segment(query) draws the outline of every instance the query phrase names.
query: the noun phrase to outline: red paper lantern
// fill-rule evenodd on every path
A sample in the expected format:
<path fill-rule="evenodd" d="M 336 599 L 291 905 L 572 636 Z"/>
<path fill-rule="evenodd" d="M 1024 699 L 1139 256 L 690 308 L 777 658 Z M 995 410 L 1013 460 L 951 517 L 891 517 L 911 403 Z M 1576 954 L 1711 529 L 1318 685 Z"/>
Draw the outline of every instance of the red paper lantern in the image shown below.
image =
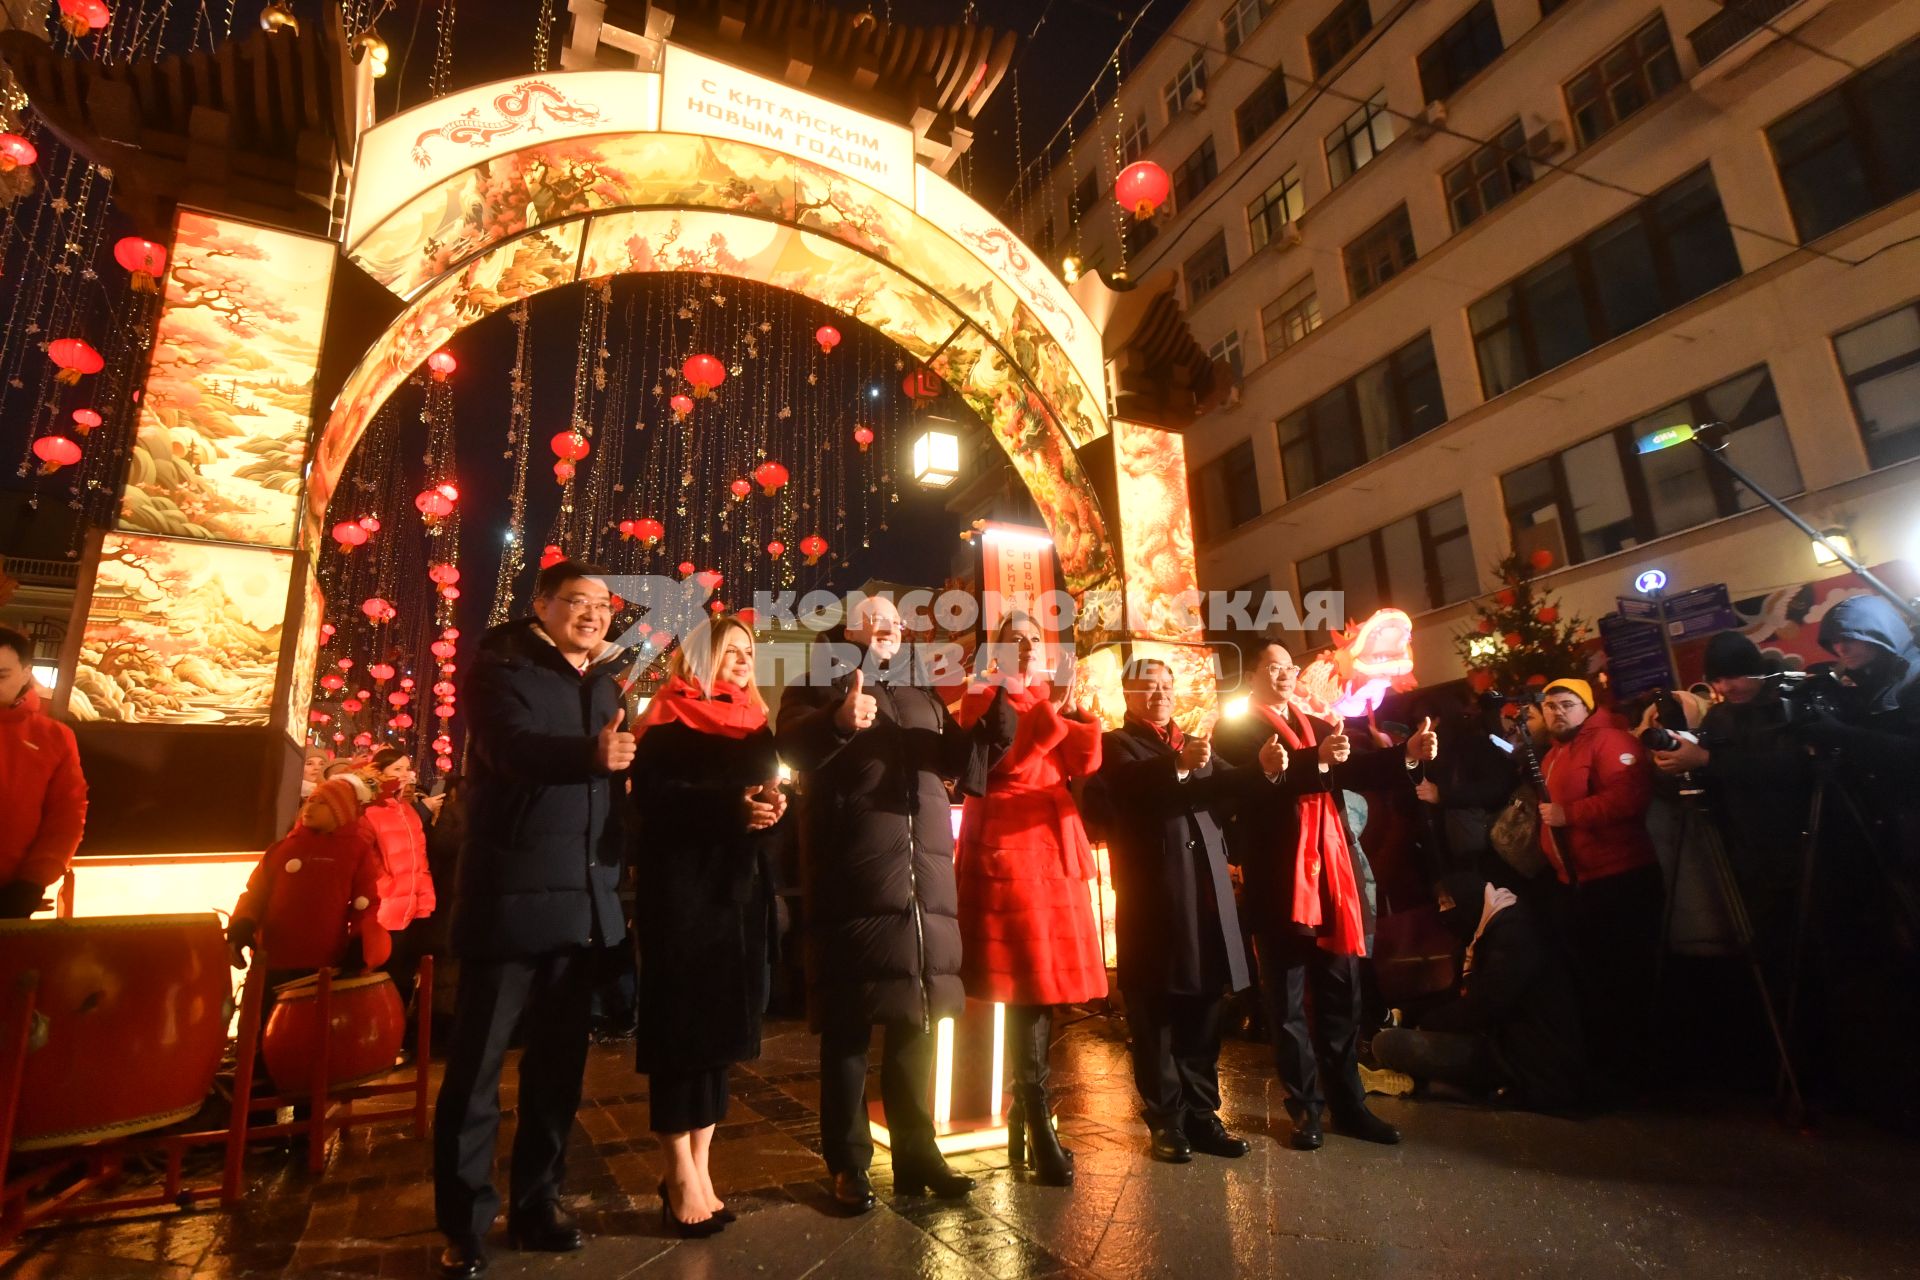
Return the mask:
<path fill-rule="evenodd" d="M 41 461 L 40 474 L 52 474 L 61 468 L 78 462 L 83 455 L 79 445 L 69 438 L 58 435 L 48 435 L 35 440 L 32 447 L 34 453 Z"/>
<path fill-rule="evenodd" d="M 398 708 L 408 705 L 411 700 L 411 695 L 403 691 L 397 690 L 388 694 L 386 699 L 390 706 Z"/>
<path fill-rule="evenodd" d="M 372 745 L 373 739 L 373 735 L 369 732 L 363 732 L 354 736 L 353 743 L 359 747 L 366 747 Z"/>
<path fill-rule="evenodd" d="M 853 432 L 853 437 L 861 453 L 867 452 L 876 435 L 870 427 L 863 425 L 857 425 Z"/>
<path fill-rule="evenodd" d="M 373 597 L 364 601 L 361 607 L 363 614 L 376 623 L 381 623 L 389 621 L 396 616 L 397 611 L 391 603 L 379 597 Z"/>
<path fill-rule="evenodd" d="M 1494 629 L 1494 624 L 1491 618 L 1482 617 L 1479 621 L 1476 626 L 1477 631 L 1483 635 L 1490 635 Z"/>
<path fill-rule="evenodd" d="M 407 690 L 412 690 L 415 686 L 416 682 L 410 677 L 405 677 L 400 682 L 400 688 Z"/>
<path fill-rule="evenodd" d="M 101 0 L 59 0 L 60 20 L 62 27 L 75 39 L 83 38 L 107 26 L 111 19 L 111 12 Z"/>
<path fill-rule="evenodd" d="M 359 519 L 358 523 L 368 534 L 378 534 L 382 524 L 376 515 L 367 515 Z"/>
<path fill-rule="evenodd" d="M 444 772 L 451 771 L 455 764 L 454 760 L 450 754 L 441 754 L 436 757 L 435 765 L 438 770 Z"/>
<path fill-rule="evenodd" d="M 776 559 L 784 555 L 787 549 L 785 543 L 775 538 L 766 544 L 766 550 L 769 556 Z"/>
<path fill-rule="evenodd" d="M 814 564 L 828 551 L 828 544 L 819 534 L 808 536 L 801 541 L 800 548 L 809 566 Z"/>
<path fill-rule="evenodd" d="M 84 438 L 93 430 L 101 426 L 103 422 L 102 417 L 95 411 L 89 408 L 81 408 L 73 411 L 71 417 L 75 424 L 76 431 Z"/>
<path fill-rule="evenodd" d="M 335 525 L 332 533 L 343 554 L 350 554 L 354 548 L 366 544 L 370 535 L 360 524 L 349 522 L 342 522 Z"/>
<path fill-rule="evenodd" d="M 348 698 L 341 703 L 342 710 L 350 714 L 355 714 L 363 709 L 364 704 L 359 698 Z"/>
<path fill-rule="evenodd" d="M 459 599 L 462 593 L 459 587 L 451 585 L 447 585 L 440 588 L 440 593 L 443 598 L 448 601 L 454 601 Z"/>
<path fill-rule="evenodd" d="M 450 738 L 443 733 L 434 739 L 430 745 L 433 751 L 439 755 L 445 755 L 451 753 L 452 743 Z"/>
<path fill-rule="evenodd" d="M 684 394 L 674 394 L 668 402 L 677 422 L 684 422 L 693 411 L 695 406 L 693 399 Z"/>
<path fill-rule="evenodd" d="M 722 575 L 718 571 L 712 570 L 702 571 L 696 575 L 696 580 L 701 586 L 710 591 L 717 590 L 723 581 Z"/>
<path fill-rule="evenodd" d="M 1136 220 L 1144 221 L 1152 218 L 1167 198 L 1171 188 L 1170 178 L 1165 169 L 1152 161 L 1140 160 L 1126 167 L 1117 177 L 1114 187 L 1114 198 L 1124 207 L 1129 208 Z"/>
<path fill-rule="evenodd" d="M 1503 638 L 1505 645 L 1510 649 L 1517 649 L 1523 646 L 1524 642 L 1524 638 L 1519 632 L 1508 632 Z"/>
<path fill-rule="evenodd" d="M 444 639 L 451 640 L 457 640 L 461 634 L 457 627 L 448 626 L 442 629 L 441 635 Z"/>
<path fill-rule="evenodd" d="M 48 344 L 48 355 L 60 369 L 55 380 L 66 385 L 76 385 L 82 376 L 98 373 L 104 366 L 104 359 L 90 344 L 79 338 L 61 338 Z"/>
<path fill-rule="evenodd" d="M 24 136 L 13 133 L 0 133 L 0 172 L 10 172 L 18 168 L 32 165 L 37 159 L 37 148 Z"/>
<path fill-rule="evenodd" d="M 439 670 L 442 675 L 450 676 L 455 673 L 456 667 L 452 662 L 442 663 Z"/>
<path fill-rule="evenodd" d="M 354 660 L 349 657 L 343 657 L 336 662 L 336 666 L 342 671 L 350 671 L 354 666 Z"/>
<path fill-rule="evenodd" d="M 572 461 L 560 460 L 553 463 L 553 472 L 557 482 L 564 486 L 573 480 L 577 472 L 576 466 Z"/>
<path fill-rule="evenodd" d="M 309 719 L 312 724 L 323 724 L 330 723 L 332 718 L 330 714 L 320 711 L 310 711 Z"/>
<path fill-rule="evenodd" d="M 829 354 L 841 341 L 841 335 L 837 329 L 829 325 L 823 325 L 816 331 L 815 338 L 824 354 Z"/>
<path fill-rule="evenodd" d="M 908 372 L 902 384 L 904 392 L 916 407 L 923 407 L 939 397 L 943 388 L 941 380 L 928 369 L 921 367 Z"/>
<path fill-rule="evenodd" d="M 560 546 L 553 544 L 548 544 L 543 550 L 540 560 L 540 568 L 545 569 L 566 559 L 566 553 Z"/>
<path fill-rule="evenodd" d="M 1541 548 L 1534 551 L 1530 557 L 1530 564 L 1537 571 L 1543 571 L 1552 567 L 1554 563 L 1554 555 L 1549 549 Z"/>
<path fill-rule="evenodd" d="M 682 368 L 683 377 L 693 388 L 693 394 L 696 399 L 707 398 L 724 381 L 726 374 L 724 367 L 718 359 L 708 354 L 697 354 L 687 359 Z"/>
<path fill-rule="evenodd" d="M 435 714 L 442 719 L 451 718 L 456 714 L 456 708 L 452 703 L 444 702 L 436 706 L 435 710 Z"/>
<path fill-rule="evenodd" d="M 346 739 L 343 732 L 336 731 L 332 736 L 332 741 L 337 744 L 344 743 Z"/>
<path fill-rule="evenodd" d="M 335 673 L 329 673 L 321 677 L 319 682 L 322 687 L 330 692 L 340 690 L 345 684 L 344 678 L 340 675 Z"/>
<path fill-rule="evenodd" d="M 402 713 L 390 719 L 389 724 L 403 731 L 412 727 L 415 721 L 409 713 Z"/>
<path fill-rule="evenodd" d="M 729 490 L 736 501 L 743 501 L 749 496 L 752 490 L 752 484 L 745 478 L 737 478 L 729 483 Z"/>
<path fill-rule="evenodd" d="M 371 699 L 372 695 L 370 690 L 362 688 L 356 692 L 355 696 L 364 702 Z"/>
<path fill-rule="evenodd" d="M 452 373 L 457 370 L 458 360 L 448 351 L 441 349 L 429 355 L 427 362 L 433 381 L 444 383 Z"/>
<path fill-rule="evenodd" d="M 383 683 L 393 677 L 396 673 L 396 669 L 390 664 L 383 662 L 377 662 L 367 667 L 367 672 L 377 682 Z"/>
<path fill-rule="evenodd" d="M 1550 605 L 1540 609 L 1536 616 L 1542 624 L 1552 625 L 1558 621 L 1559 615 L 1557 608 Z"/>
<path fill-rule="evenodd" d="M 556 456 L 566 461 L 575 462 L 585 458 L 589 454 L 591 447 L 590 441 L 578 431 L 569 430 L 555 434 L 550 441 L 550 448 Z"/>
<path fill-rule="evenodd" d="M 1516 603 L 1517 597 L 1515 592 L 1509 588 L 1496 594 L 1495 598 L 1496 604 L 1503 608 L 1511 607 Z"/>
<path fill-rule="evenodd" d="M 452 641 L 441 640 L 433 643 L 430 647 L 430 652 L 436 657 L 443 659 L 449 659 L 453 657 L 456 651 L 456 647 Z"/>
<path fill-rule="evenodd" d="M 326 643 L 336 634 L 336 629 L 332 624 L 323 622 L 319 628 L 319 634 L 322 645 Z"/>
<path fill-rule="evenodd" d="M 428 576 L 433 583 L 444 585 L 449 585 L 459 582 L 461 574 L 458 568 L 450 563 L 437 563 L 430 567 Z"/>
<path fill-rule="evenodd" d="M 789 476 L 788 470 L 778 462 L 769 460 L 760 464 L 753 472 L 753 477 L 767 496 L 774 496 L 780 488 L 788 482 Z"/>
<path fill-rule="evenodd" d="M 635 521 L 635 535 L 650 549 L 657 546 L 664 538 L 664 526 L 659 520 L 647 517 Z"/>
<path fill-rule="evenodd" d="M 677 567 L 680 574 L 683 578 L 691 576 L 695 573 L 696 567 L 692 561 L 683 561 Z"/>
<path fill-rule="evenodd" d="M 137 236 L 128 236 L 116 242 L 114 253 L 116 262 L 131 274 L 131 286 L 136 292 L 158 293 L 156 278 L 164 271 L 168 256 L 165 246 Z"/>
<path fill-rule="evenodd" d="M 443 680 L 436 683 L 432 688 L 434 695 L 443 701 L 451 701 L 456 695 L 456 689 L 452 682 Z"/>

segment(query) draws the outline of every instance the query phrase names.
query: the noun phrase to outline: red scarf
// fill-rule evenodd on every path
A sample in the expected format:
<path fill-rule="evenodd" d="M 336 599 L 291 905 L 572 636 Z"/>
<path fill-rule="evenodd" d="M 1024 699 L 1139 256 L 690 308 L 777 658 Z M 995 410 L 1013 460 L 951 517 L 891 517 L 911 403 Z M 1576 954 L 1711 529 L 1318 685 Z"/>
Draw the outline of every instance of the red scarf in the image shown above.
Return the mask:
<path fill-rule="evenodd" d="M 635 731 L 637 736 L 660 724 L 676 722 L 703 733 L 742 739 L 764 728 L 767 722 L 765 710 L 748 698 L 746 692 L 724 684 L 716 684 L 710 696 L 684 677 L 672 676 L 655 694 Z"/>
<path fill-rule="evenodd" d="M 1327 923 L 1328 932 L 1319 938 L 1319 946 L 1337 954 L 1360 956 L 1366 954 L 1362 905 L 1337 793 L 1322 791 L 1296 796 L 1298 839 L 1294 852 L 1293 921 L 1316 929 L 1323 924 L 1322 895 L 1315 872 L 1325 871 L 1327 894 L 1333 906 L 1333 919 Z M 1297 734 L 1282 708 L 1261 705 L 1254 708 L 1267 720 L 1290 753 L 1314 753 L 1316 739 L 1311 720 L 1302 714 Z"/>
<path fill-rule="evenodd" d="M 1155 737 L 1177 753 L 1181 750 L 1184 744 L 1184 736 L 1177 722 L 1170 719 L 1164 727 L 1157 726 L 1143 719 L 1129 715 L 1128 719 L 1144 728 Z"/>
<path fill-rule="evenodd" d="M 1050 686 L 1045 681 L 1024 681 L 1018 677 L 993 673 L 978 677 L 970 683 L 955 718 L 961 729 L 971 729 L 991 704 L 996 688 L 1005 688 L 1010 706 L 1018 714 L 1023 714 L 1041 702 L 1051 700 Z"/>

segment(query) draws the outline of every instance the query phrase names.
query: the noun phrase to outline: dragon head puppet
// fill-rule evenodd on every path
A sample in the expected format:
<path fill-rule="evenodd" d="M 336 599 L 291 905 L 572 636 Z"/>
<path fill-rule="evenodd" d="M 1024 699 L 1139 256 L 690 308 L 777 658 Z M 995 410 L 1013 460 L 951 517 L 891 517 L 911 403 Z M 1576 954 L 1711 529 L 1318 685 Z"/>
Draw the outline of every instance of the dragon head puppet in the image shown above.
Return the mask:
<path fill-rule="evenodd" d="M 1301 672 L 1293 699 L 1307 714 L 1323 719 L 1365 717 L 1377 708 L 1388 692 L 1415 687 L 1411 646 L 1412 624 L 1408 615 L 1400 609 L 1382 608 L 1357 625 L 1331 632 L 1334 647 L 1311 661 Z"/>

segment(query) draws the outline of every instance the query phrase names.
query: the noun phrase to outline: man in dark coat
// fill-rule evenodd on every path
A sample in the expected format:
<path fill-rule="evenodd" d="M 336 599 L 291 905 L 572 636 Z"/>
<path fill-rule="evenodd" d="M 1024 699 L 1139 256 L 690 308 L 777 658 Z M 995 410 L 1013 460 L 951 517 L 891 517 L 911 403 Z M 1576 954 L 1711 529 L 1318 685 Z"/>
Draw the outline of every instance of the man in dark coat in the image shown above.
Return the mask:
<path fill-rule="evenodd" d="M 1232 763 L 1250 763 L 1266 743 L 1281 742 L 1292 752 L 1284 786 L 1261 793 L 1238 814 L 1231 831 L 1235 857 L 1243 871 L 1261 983 L 1273 1031 L 1276 1067 L 1294 1125 L 1293 1147 L 1313 1151 L 1323 1146 L 1326 1112 L 1342 1132 L 1374 1143 L 1397 1143 L 1400 1133 L 1368 1110 L 1358 1071 L 1358 1036 L 1361 1013 L 1360 957 L 1366 953 L 1359 843 L 1348 819 L 1345 792 L 1412 791 L 1416 767 L 1433 758 L 1438 748 L 1429 722 L 1424 720 L 1402 749 L 1390 748 L 1355 755 L 1342 723 L 1328 723 L 1303 714 L 1292 702 L 1299 673 L 1286 647 L 1260 639 L 1247 648 L 1250 709 L 1218 733 L 1219 753 Z M 1316 1042 L 1324 1048 L 1324 1064 L 1316 1054 Z M 1314 992 L 1309 1020 L 1308 985 Z"/>
<path fill-rule="evenodd" d="M 613 603 L 601 569 L 565 560 L 540 571 L 531 617 L 489 631 L 465 684 L 471 766 L 466 788 L 467 840 L 459 862 L 451 944 L 461 964 L 453 1037 L 437 1105 L 435 1136 L 436 1217 L 450 1244 L 440 1259 L 443 1275 L 464 1278 L 479 1274 L 488 1264 L 483 1244 L 500 1202 L 490 1179 L 499 1120 L 498 1082 L 509 1043 L 524 1014 L 524 1050 L 519 1069 L 519 1118 L 512 1157 L 509 1241 L 515 1248 L 560 1252 L 581 1248 L 582 1234 L 559 1206 L 566 1145 L 581 1095 L 596 965 L 602 952 L 624 941 L 626 927 L 616 894 L 625 837 L 616 780 L 634 756 L 634 738 L 625 728 L 616 670 L 623 651 L 605 641 Z"/>
<path fill-rule="evenodd" d="M 1127 716 L 1121 728 L 1103 735 L 1101 768 L 1088 787 L 1091 815 L 1109 845 L 1115 896 L 1118 979 L 1128 1013 L 1134 1076 L 1148 1119 L 1153 1159 L 1185 1164 L 1195 1150 L 1231 1158 L 1246 1154 L 1249 1146 L 1222 1126 L 1217 1070 L 1225 995 L 1250 986 L 1246 952 L 1230 883 L 1223 823 L 1242 792 L 1256 785 L 1272 788 L 1284 772 L 1284 753 L 1269 753 L 1264 768 L 1243 774 L 1213 757 L 1208 736 L 1183 734 L 1173 719 L 1173 671 L 1158 659 L 1138 662 L 1126 680 Z"/>
<path fill-rule="evenodd" d="M 1383 1067 L 1407 1073 L 1421 1084 L 1438 1081 L 1476 1092 L 1500 1092 L 1504 1103 L 1555 1112 L 1580 1106 L 1592 1086 L 1577 994 L 1563 952 L 1525 902 L 1470 871 L 1445 877 L 1436 896 L 1442 922 L 1465 944 L 1466 956 L 1457 997 L 1424 1013 L 1414 1029 L 1384 1029 L 1373 1039 L 1373 1051 Z"/>
<path fill-rule="evenodd" d="M 972 1189 L 972 1180 L 949 1169 L 937 1149 L 929 1105 L 936 1022 L 964 1009 L 951 807 L 946 779 L 979 790 L 995 757 L 1012 741 L 1016 719 L 1002 692 L 971 731 L 961 731 L 933 691 L 915 682 L 916 666 L 901 650 L 901 619 L 891 600 L 868 596 L 853 606 L 845 631 L 846 646 L 785 690 L 776 721 L 779 754 L 799 774 L 801 839 L 812 1022 L 821 1036 L 823 1152 L 841 1205 L 858 1212 L 875 1203 L 866 1171 L 873 1155 L 863 1095 L 873 1026 L 885 1026 L 881 1084 L 898 1191 L 960 1197 Z"/>

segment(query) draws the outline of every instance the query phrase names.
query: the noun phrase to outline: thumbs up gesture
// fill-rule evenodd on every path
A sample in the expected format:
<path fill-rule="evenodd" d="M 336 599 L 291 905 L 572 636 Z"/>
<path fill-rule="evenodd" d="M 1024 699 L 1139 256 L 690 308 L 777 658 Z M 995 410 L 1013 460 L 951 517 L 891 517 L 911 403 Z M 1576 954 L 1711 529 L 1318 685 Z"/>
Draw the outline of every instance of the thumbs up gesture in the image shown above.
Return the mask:
<path fill-rule="evenodd" d="M 872 725 L 877 711 L 877 703 L 873 696 L 864 692 L 864 673 L 856 669 L 847 693 L 835 715 L 835 724 L 843 733 L 852 733 Z"/>
<path fill-rule="evenodd" d="M 633 761 L 636 750 L 636 736 L 622 728 L 626 711 L 622 708 L 610 719 L 597 736 L 596 751 L 597 762 L 601 770 L 611 773 L 616 773 L 627 768 Z"/>
<path fill-rule="evenodd" d="M 1279 737 L 1276 733 L 1260 748 L 1259 755 L 1260 764 L 1264 773 L 1271 777 L 1276 778 L 1285 772 L 1289 761 L 1289 753 Z"/>
<path fill-rule="evenodd" d="M 1406 756 L 1410 762 L 1423 763 L 1435 759 L 1437 755 L 1437 736 L 1432 727 L 1431 717 L 1423 717 L 1418 729 L 1406 742 Z"/>
<path fill-rule="evenodd" d="M 1189 772 L 1209 765 L 1211 757 L 1211 737 L 1196 734 L 1185 738 L 1179 752 L 1180 768 Z"/>
<path fill-rule="evenodd" d="M 1351 754 L 1351 743 L 1342 724 L 1318 743 L 1318 763 L 1324 767 L 1345 762 Z"/>

